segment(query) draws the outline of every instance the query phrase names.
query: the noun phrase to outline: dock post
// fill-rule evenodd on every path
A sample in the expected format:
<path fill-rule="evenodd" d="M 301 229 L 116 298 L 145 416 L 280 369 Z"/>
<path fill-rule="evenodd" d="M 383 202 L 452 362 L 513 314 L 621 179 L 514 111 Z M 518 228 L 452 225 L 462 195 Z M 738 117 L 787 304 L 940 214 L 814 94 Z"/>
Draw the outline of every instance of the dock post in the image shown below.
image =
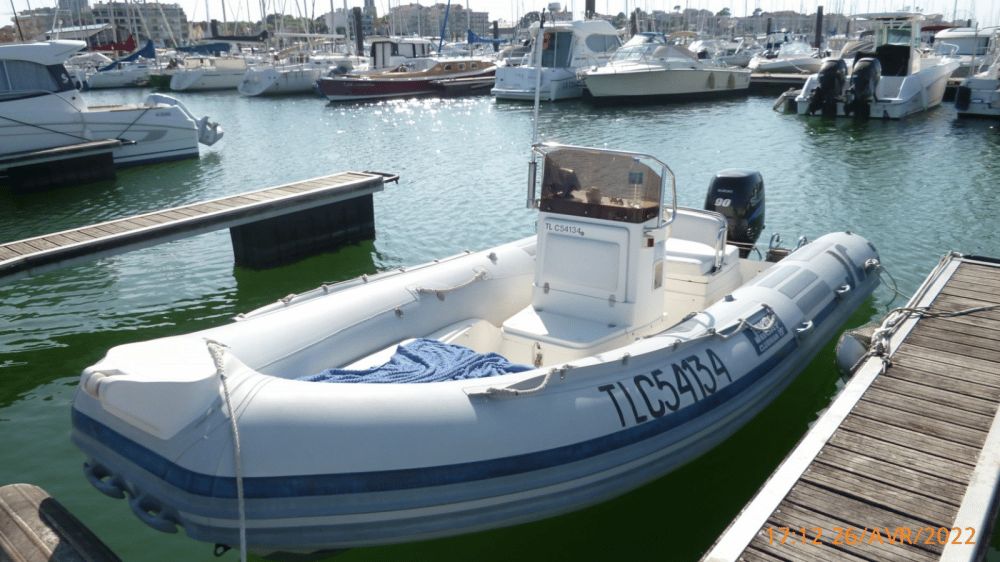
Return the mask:
<path fill-rule="evenodd" d="M 288 264 L 318 253 L 333 251 L 347 245 L 375 238 L 373 195 L 369 193 L 361 196 L 252 223 L 230 228 L 236 266 L 254 269 L 263 269 Z"/>

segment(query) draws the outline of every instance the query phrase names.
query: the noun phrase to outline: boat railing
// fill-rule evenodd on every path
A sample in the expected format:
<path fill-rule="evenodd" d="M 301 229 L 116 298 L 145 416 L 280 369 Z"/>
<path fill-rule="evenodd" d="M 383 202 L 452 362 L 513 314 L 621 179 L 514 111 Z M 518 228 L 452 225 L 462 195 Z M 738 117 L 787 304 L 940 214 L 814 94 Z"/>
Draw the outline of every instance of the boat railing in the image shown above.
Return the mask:
<path fill-rule="evenodd" d="M 934 54 L 941 56 L 945 56 L 950 57 L 955 56 L 959 49 L 959 46 L 951 43 L 943 42 L 936 42 L 934 50 Z"/>

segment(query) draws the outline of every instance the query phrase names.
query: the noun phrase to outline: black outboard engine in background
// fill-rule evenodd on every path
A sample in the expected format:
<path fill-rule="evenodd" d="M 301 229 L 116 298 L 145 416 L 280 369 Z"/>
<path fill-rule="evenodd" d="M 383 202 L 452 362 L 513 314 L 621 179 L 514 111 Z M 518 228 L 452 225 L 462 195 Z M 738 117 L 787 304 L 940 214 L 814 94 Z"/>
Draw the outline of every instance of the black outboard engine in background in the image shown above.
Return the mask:
<path fill-rule="evenodd" d="M 851 79 L 851 85 L 848 91 L 847 99 L 844 104 L 844 112 L 846 116 L 854 113 L 857 117 L 866 119 L 870 117 L 871 108 L 870 103 L 877 100 L 876 95 L 876 90 L 882 74 L 881 64 L 878 58 L 870 57 L 856 59 Z"/>
<path fill-rule="evenodd" d="M 837 102 L 843 100 L 842 96 L 847 78 L 847 66 L 844 60 L 831 58 L 825 60 L 818 74 L 819 85 L 814 89 L 810 95 L 807 113 L 812 116 L 817 110 L 821 110 L 821 115 L 825 117 L 835 117 L 837 113 Z"/>
<path fill-rule="evenodd" d="M 740 169 L 727 169 L 717 173 L 711 180 L 704 209 L 717 212 L 726 217 L 728 224 L 728 242 L 738 247 L 740 252 L 740 257 L 747 258 L 749 254 L 764 227 L 765 209 L 764 184 L 759 172 Z"/>

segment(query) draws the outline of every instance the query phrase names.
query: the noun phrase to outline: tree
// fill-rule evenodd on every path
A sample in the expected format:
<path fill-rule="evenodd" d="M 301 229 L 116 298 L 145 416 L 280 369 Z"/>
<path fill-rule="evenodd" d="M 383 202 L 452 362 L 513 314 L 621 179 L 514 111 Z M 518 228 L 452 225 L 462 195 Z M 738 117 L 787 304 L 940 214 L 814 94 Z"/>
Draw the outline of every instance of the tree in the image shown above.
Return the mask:
<path fill-rule="evenodd" d="M 727 7 L 719 11 L 716 15 L 718 17 L 730 17 L 731 15 L 730 9 Z"/>

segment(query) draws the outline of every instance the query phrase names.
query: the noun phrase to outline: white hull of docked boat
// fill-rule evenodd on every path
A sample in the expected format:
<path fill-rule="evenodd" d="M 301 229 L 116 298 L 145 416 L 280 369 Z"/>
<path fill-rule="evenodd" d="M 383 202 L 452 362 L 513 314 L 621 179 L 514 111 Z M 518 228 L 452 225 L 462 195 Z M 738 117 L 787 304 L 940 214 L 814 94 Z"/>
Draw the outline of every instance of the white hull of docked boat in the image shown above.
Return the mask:
<path fill-rule="evenodd" d="M 670 169 L 647 155 L 542 144 L 545 166 L 541 190 L 537 237 L 318 289 L 242 315 L 230 324 L 190 334 L 119 346 L 83 373 L 73 406 L 73 440 L 88 456 L 86 475 L 104 494 L 128 499 L 136 516 L 155 528 L 225 545 L 237 545 L 244 527 L 247 550 L 269 556 L 430 539 L 516 524 L 579 509 L 630 491 L 688 462 L 729 437 L 777 396 L 827 343 L 878 284 L 878 253 L 864 238 L 850 233 L 829 234 L 801 247 L 777 263 L 740 259 L 737 248 L 726 243 L 727 221 L 720 213 L 676 207 L 676 195 L 665 188 Z M 720 172 L 719 183 L 739 188 L 762 229 L 763 184 L 758 173 Z M 718 198 L 721 213 L 737 206 Z M 429 379 L 428 369 L 448 376 Z"/>
<path fill-rule="evenodd" d="M 316 82 L 320 78 L 326 67 L 312 64 L 301 64 L 278 67 L 274 66 L 263 66 L 256 68 L 249 68 L 240 81 L 237 88 L 240 94 L 247 96 L 281 95 L 314 92 L 316 88 Z"/>
<path fill-rule="evenodd" d="M 28 86 L 24 89 L 14 88 L 0 97 L 0 157 L 16 157 L 5 159 L 3 170 L 18 165 L 16 158 L 42 150 L 65 147 L 102 140 L 117 139 L 123 143 L 112 152 L 116 168 L 197 157 L 199 153 L 199 144 L 212 145 L 222 137 L 222 130 L 206 117 L 198 119 L 180 102 L 173 98 L 156 94 L 148 96 L 142 105 L 89 107 L 85 105 L 82 94 L 73 87 L 71 78 L 62 63 L 75 50 L 85 45 L 79 41 L 53 41 L 0 47 L 0 71 L 10 61 L 17 61 L 19 72 L 30 79 L 20 81 Z"/>
<path fill-rule="evenodd" d="M 534 101 L 537 77 L 537 68 L 522 66 L 502 66 L 497 68 L 494 86 L 490 93 L 498 100 L 523 101 Z M 557 68 L 543 68 L 539 90 L 539 99 L 543 101 L 555 101 L 565 99 L 574 99 L 582 97 L 585 88 L 584 81 L 578 78 L 574 70 Z"/>

